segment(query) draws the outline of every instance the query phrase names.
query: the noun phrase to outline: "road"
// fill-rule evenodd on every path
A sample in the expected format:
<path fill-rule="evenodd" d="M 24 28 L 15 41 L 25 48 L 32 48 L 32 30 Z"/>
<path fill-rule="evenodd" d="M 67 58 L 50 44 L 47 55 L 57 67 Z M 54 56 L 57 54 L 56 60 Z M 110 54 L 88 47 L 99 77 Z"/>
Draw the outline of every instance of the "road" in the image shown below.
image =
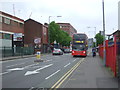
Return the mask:
<path fill-rule="evenodd" d="M 2 77 L 2 88 L 30 88 L 30 89 L 39 87 L 40 88 L 50 88 L 60 79 L 67 73 L 69 72 L 71 68 L 72 68 L 79 62 L 85 58 L 83 57 L 77 57 L 73 58 L 71 54 L 67 53 L 63 55 L 52 55 L 50 54 L 42 56 L 41 59 L 43 59 L 43 62 L 34 62 L 35 59 L 36 61 L 36 57 L 34 57 L 18 59 L 7 61 L 2 62 L 2 73 L 0 73 L 0 74 Z"/>

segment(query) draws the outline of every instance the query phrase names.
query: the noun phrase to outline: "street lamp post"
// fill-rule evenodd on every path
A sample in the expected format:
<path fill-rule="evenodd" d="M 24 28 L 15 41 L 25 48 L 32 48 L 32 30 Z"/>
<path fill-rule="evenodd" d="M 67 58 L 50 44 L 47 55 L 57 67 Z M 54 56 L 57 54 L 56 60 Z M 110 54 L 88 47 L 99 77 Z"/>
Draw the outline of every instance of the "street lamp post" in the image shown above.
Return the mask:
<path fill-rule="evenodd" d="M 103 33 L 104 39 L 103 48 L 104 60 L 104 65 L 106 65 L 106 56 L 105 43 L 105 19 L 104 6 L 104 0 L 102 0 L 102 5 L 103 17 Z"/>
<path fill-rule="evenodd" d="M 49 51 L 50 51 L 50 31 L 48 30 L 48 45 L 49 45 Z M 50 19 L 51 17 L 55 17 L 55 16 L 49 16 L 48 21 L 50 25 Z M 62 17 L 62 16 L 56 16 L 56 17 Z M 48 26 L 49 27 L 49 26 Z M 49 28 L 48 28 L 49 29 Z"/>
<path fill-rule="evenodd" d="M 88 26 L 87 28 L 94 28 L 95 29 L 94 33 L 96 36 L 96 27 L 92 27 Z M 95 41 L 95 46 L 97 46 L 96 42 Z"/>
<path fill-rule="evenodd" d="M 49 16 L 49 25 L 50 23 L 50 18 L 52 17 L 56 17 L 54 16 Z M 58 17 L 63 17 L 61 16 L 55 16 Z"/>
<path fill-rule="evenodd" d="M 50 18 L 53 16 L 49 16 L 49 25 L 50 23 Z"/>

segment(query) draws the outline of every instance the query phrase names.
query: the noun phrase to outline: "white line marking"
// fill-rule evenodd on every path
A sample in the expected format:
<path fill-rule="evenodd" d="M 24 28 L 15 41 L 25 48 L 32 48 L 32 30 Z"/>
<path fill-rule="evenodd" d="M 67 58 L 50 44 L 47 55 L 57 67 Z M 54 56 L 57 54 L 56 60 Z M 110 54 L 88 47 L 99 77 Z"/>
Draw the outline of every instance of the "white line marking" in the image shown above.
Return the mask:
<path fill-rule="evenodd" d="M 5 73 L 0 73 L 0 75 L 3 75 L 8 73 L 10 72 L 3 72 Z"/>
<path fill-rule="evenodd" d="M 72 63 L 68 63 L 68 64 L 63 67 L 66 67 Z"/>
<path fill-rule="evenodd" d="M 48 67 L 52 66 L 54 64 L 50 64 L 48 65 L 47 65 L 41 68 L 37 69 L 33 71 L 27 71 L 25 74 L 25 76 L 33 74 L 36 74 L 40 72 L 37 72 Z"/>
<path fill-rule="evenodd" d="M 20 68 L 16 68 L 8 69 L 8 71 L 18 71 L 23 70 L 32 66 L 38 65 L 39 63 L 35 64 L 33 64 Z"/>
<path fill-rule="evenodd" d="M 19 65 L 26 64 L 24 63 L 19 63 L 21 64 L 16 64 L 8 66 L 6 66 L 7 68 Z"/>
<path fill-rule="evenodd" d="M 53 61 L 52 60 L 51 58 L 50 60 L 46 60 L 45 62 Z"/>
<path fill-rule="evenodd" d="M 59 72 L 61 71 L 59 70 L 58 70 L 49 76 L 44 79 L 48 79 Z"/>
<path fill-rule="evenodd" d="M 61 57 L 59 56 L 53 56 L 56 57 Z"/>
<path fill-rule="evenodd" d="M 71 62 L 74 62 L 79 58 L 75 59 Z"/>
<path fill-rule="evenodd" d="M 33 64 L 23 67 L 24 69 L 27 68 L 31 67 L 32 66 L 38 65 L 40 63 L 35 64 L 37 63 Z"/>
<path fill-rule="evenodd" d="M 32 87 L 28 90 L 30 90 L 34 89 L 34 87 Z"/>

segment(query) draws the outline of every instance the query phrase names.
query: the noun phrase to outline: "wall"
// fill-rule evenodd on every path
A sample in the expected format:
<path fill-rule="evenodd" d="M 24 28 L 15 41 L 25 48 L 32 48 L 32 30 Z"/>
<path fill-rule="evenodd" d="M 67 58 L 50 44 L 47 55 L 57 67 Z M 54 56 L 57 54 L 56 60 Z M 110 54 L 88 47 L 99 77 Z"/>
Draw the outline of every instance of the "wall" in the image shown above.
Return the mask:
<path fill-rule="evenodd" d="M 118 28 L 120 31 L 120 0 L 118 3 Z"/>
<path fill-rule="evenodd" d="M 0 39 L 0 43 L 1 41 L 0 47 L 12 47 L 12 40 L 10 40 Z"/>
<path fill-rule="evenodd" d="M 27 44 L 34 46 L 34 39 L 37 38 L 41 38 L 42 36 L 42 24 L 39 23 L 31 19 L 29 19 L 25 21 L 25 25 L 24 36 L 24 43 Z"/>
<path fill-rule="evenodd" d="M 14 43 L 13 42 L 15 41 L 12 41 L 13 34 L 16 33 L 20 33 L 24 34 L 24 20 L 21 19 L 11 15 L 3 12 L 1 10 L 0 13 L 0 32 L 2 37 L 0 38 L 2 42 L 2 44 L 0 46 L 5 47 L 3 46 L 8 46 L 9 47 L 10 46 L 11 48 Z M 8 34 L 12 35 L 10 36 L 12 37 L 7 38 L 9 37 L 4 37 Z M 22 41 L 17 43 L 20 43 L 18 44 L 24 43 Z"/>
<path fill-rule="evenodd" d="M 66 32 L 72 37 L 73 34 L 78 32 L 76 30 L 70 23 L 56 23 L 59 24 L 61 29 Z"/>

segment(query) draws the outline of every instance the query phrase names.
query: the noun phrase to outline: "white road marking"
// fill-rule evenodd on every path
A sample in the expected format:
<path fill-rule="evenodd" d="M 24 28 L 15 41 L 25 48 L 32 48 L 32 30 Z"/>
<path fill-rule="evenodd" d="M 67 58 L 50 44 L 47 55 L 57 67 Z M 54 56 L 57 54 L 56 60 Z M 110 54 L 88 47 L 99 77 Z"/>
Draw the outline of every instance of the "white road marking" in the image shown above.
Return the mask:
<path fill-rule="evenodd" d="M 8 71 L 19 71 L 25 69 L 23 68 L 15 68 L 11 69 L 6 70 Z"/>
<path fill-rule="evenodd" d="M 53 61 L 52 60 L 51 58 L 50 60 L 46 60 L 45 62 Z"/>
<path fill-rule="evenodd" d="M 61 57 L 59 56 L 53 56 L 56 57 Z"/>
<path fill-rule="evenodd" d="M 16 64 L 8 66 L 6 66 L 7 68 L 19 65 L 26 64 L 24 63 L 19 63 L 21 64 Z"/>
<path fill-rule="evenodd" d="M 75 59 L 71 62 L 74 62 L 79 58 Z"/>
<path fill-rule="evenodd" d="M 27 71 L 25 74 L 25 76 L 38 73 L 40 72 L 37 72 L 48 67 L 52 66 L 54 64 L 50 64 L 48 65 L 47 65 L 41 68 L 37 69 L 33 71 Z"/>
<path fill-rule="evenodd" d="M 33 64 L 20 68 L 18 68 L 8 69 L 8 71 L 18 71 L 23 70 L 32 66 L 38 65 L 39 63 L 35 64 Z"/>
<path fill-rule="evenodd" d="M 63 67 L 66 67 L 68 66 L 72 63 L 68 63 L 68 64 Z"/>
<path fill-rule="evenodd" d="M 8 73 L 10 72 L 3 72 L 5 73 L 0 73 L 0 75 L 3 75 Z"/>
<path fill-rule="evenodd" d="M 28 90 L 33 90 L 35 88 L 33 87 L 32 87 Z"/>
<path fill-rule="evenodd" d="M 32 66 L 38 65 L 40 63 L 36 63 L 34 64 L 33 64 L 23 67 L 24 69 L 27 68 L 31 67 Z"/>
<path fill-rule="evenodd" d="M 59 72 L 61 71 L 59 70 L 58 70 L 49 76 L 44 79 L 48 79 Z"/>
<path fill-rule="evenodd" d="M 33 69 L 41 67 L 42 66 L 35 66 L 31 68 L 33 68 Z"/>

